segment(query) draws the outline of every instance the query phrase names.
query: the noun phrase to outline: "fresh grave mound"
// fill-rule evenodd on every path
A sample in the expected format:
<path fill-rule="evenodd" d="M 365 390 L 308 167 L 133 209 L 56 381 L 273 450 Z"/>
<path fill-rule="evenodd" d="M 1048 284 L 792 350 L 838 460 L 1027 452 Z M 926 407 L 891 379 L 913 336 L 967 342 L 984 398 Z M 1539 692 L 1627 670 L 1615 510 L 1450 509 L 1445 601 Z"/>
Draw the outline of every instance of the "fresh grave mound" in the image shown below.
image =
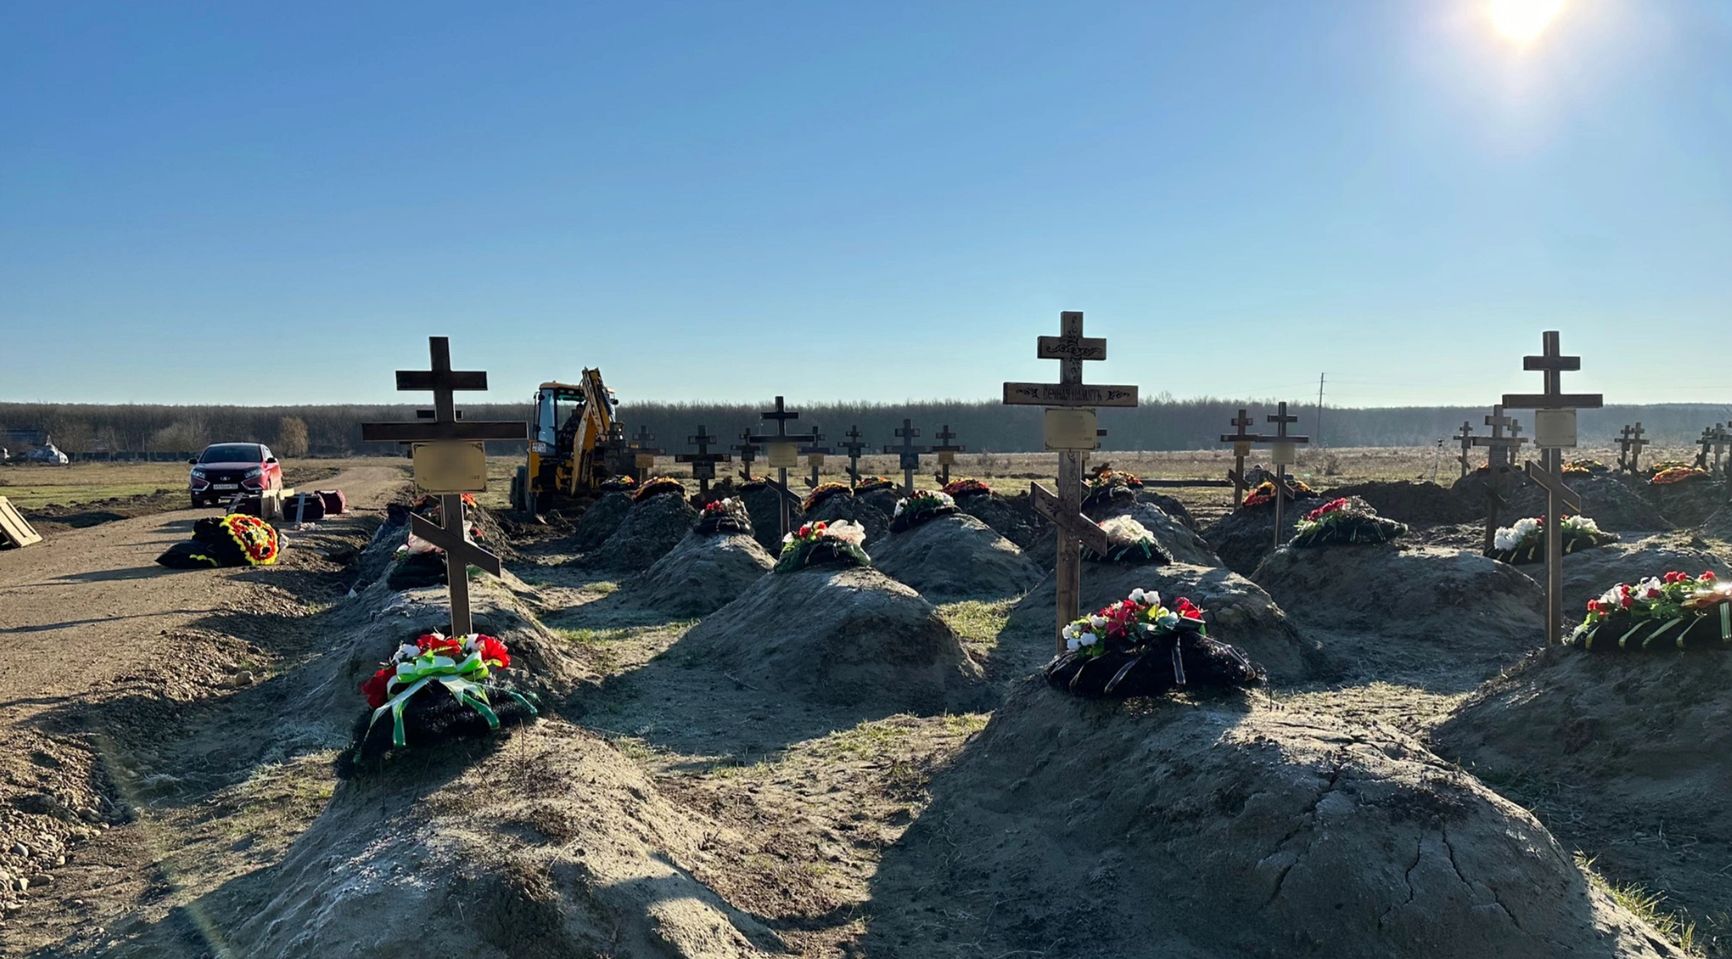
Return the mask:
<path fill-rule="evenodd" d="M 239 956 L 368 956 L 383 959 L 504 959 L 563 956 L 756 957 L 785 950 L 775 934 L 730 905 L 693 875 L 707 864 L 706 844 L 726 835 L 723 828 L 664 798 L 653 782 L 607 743 L 560 720 L 550 720 L 519 731 L 482 756 L 452 756 L 341 782 L 319 816 L 280 864 L 250 876 L 232 908 L 238 920 L 224 926 L 226 952 Z M 226 889 L 209 906 L 220 910 Z"/>
<path fill-rule="evenodd" d="M 638 571 L 645 570 L 661 558 L 687 535 L 698 517 L 698 512 L 680 495 L 665 494 L 652 496 L 635 502 L 611 536 L 596 550 L 585 557 L 586 564 L 605 569 Z"/>
<path fill-rule="evenodd" d="M 1274 511 L 1271 504 L 1255 507 L 1241 507 L 1226 514 L 1202 530 L 1202 538 L 1226 567 L 1244 575 L 1249 575 L 1265 557 L 1275 549 Z M 1283 543 L 1290 541 L 1296 532 L 1297 523 L 1318 503 L 1312 501 L 1285 504 L 1284 508 L 1281 538 Z"/>
<path fill-rule="evenodd" d="M 774 559 L 748 532 L 724 532 L 708 534 L 694 530 L 638 578 L 626 585 L 625 593 L 635 605 L 657 610 L 677 618 L 694 618 L 706 616 L 731 602 L 772 568 Z"/>
<path fill-rule="evenodd" d="M 1020 596 L 1041 579 L 1043 571 L 1017 547 L 979 520 L 966 514 L 954 513 L 925 522 L 909 530 L 872 542 L 874 564 L 889 576 L 915 589 L 932 602 L 942 603 L 968 599 L 1000 599 Z"/>
<path fill-rule="evenodd" d="M 856 496 L 863 502 L 873 507 L 887 517 L 893 514 L 896 502 L 902 497 L 902 486 L 884 477 L 863 477 L 855 489 Z"/>
<path fill-rule="evenodd" d="M 1532 808 L 1564 842 L 1594 858 L 1595 868 L 1614 882 L 1634 884 L 1665 899 L 1661 907 L 1697 924 L 1697 943 L 1714 956 L 1732 955 L 1732 927 L 1728 921 L 1726 864 L 1732 861 L 1732 765 L 1724 760 L 1732 751 L 1732 653 L 1722 651 L 1599 653 L 1555 645 L 1484 686 L 1433 733 L 1434 748 L 1515 801 Z"/>
<path fill-rule="evenodd" d="M 1532 578 L 1512 567 L 1470 552 L 1427 547 L 1400 548 L 1389 545 L 1308 550 L 1286 548 L 1270 553 L 1252 576 L 1287 612 L 1307 635 L 1322 636 L 1328 657 L 1348 675 L 1458 687 L 1479 682 L 1540 646 L 1544 637 L 1542 589 Z"/>
<path fill-rule="evenodd" d="M 1629 482 L 1615 474 L 1585 473 L 1566 476 L 1566 484 L 1581 497 L 1583 515 L 1593 518 L 1602 529 L 1615 532 L 1668 530 L 1674 527 Z M 1544 490 L 1513 471 L 1504 479 L 1505 516 L 1536 516 L 1545 514 L 1546 500 Z M 1475 472 L 1456 482 L 1453 488 L 1467 503 L 1476 504 L 1483 515 L 1489 473 Z"/>
<path fill-rule="evenodd" d="M 1310 512 L 1296 525 L 1296 533 L 1289 546 L 1299 549 L 1383 544 L 1406 535 L 1409 529 L 1406 525 L 1383 517 L 1363 499 L 1342 497 L 1330 501 Z"/>
<path fill-rule="evenodd" d="M 1720 508 L 1703 521 L 1700 528 L 1703 535 L 1727 542 L 1732 542 L 1732 504 Z"/>
<path fill-rule="evenodd" d="M 176 544 L 156 558 L 156 563 L 168 568 L 185 569 L 273 565 L 279 560 L 281 545 L 277 530 L 264 520 L 243 514 L 231 514 L 226 516 L 199 518 L 193 525 L 191 541 Z"/>
<path fill-rule="evenodd" d="M 1201 608 L 1210 636 L 1244 651 L 1277 684 L 1290 684 L 1321 677 L 1326 666 L 1319 646 L 1301 637 L 1280 607 L 1258 585 L 1221 567 L 1084 562 L 1079 607 L 1093 611 L 1123 599 L 1140 589 L 1175 599 L 1182 596 Z M 1007 657 L 1023 669 L 1034 669 L 1052 658 L 1056 647 L 1056 581 L 1050 574 L 1012 609 L 998 639 L 997 657 Z"/>
<path fill-rule="evenodd" d="M 580 552 L 595 549 L 607 541 L 618 528 L 632 508 L 633 502 L 629 494 L 621 491 L 614 491 L 605 494 L 589 506 L 580 517 L 572 537 L 572 546 Z"/>
<path fill-rule="evenodd" d="M 1545 563 L 1547 554 L 1547 541 L 1545 517 L 1520 518 L 1511 527 L 1501 527 L 1495 532 L 1492 549 L 1485 554 L 1499 561 L 1517 565 Z M 1566 556 L 1617 542 L 1618 535 L 1602 531 L 1593 519 L 1583 516 L 1565 516 L 1561 521 L 1562 538 L 1561 551 Z"/>
<path fill-rule="evenodd" d="M 1668 483 L 1657 482 L 1661 478 L 1657 474 L 1644 491 L 1647 498 L 1666 519 L 1681 527 L 1696 527 L 1732 499 L 1732 489 L 1708 474 L 1691 473 L 1687 479 Z"/>
<path fill-rule="evenodd" d="M 981 671 L 931 604 L 910 588 L 869 567 L 826 564 L 760 577 L 731 603 L 706 618 L 674 647 L 703 660 L 707 669 L 725 674 L 771 697 L 794 696 L 806 700 L 886 712 L 910 711 L 924 714 L 969 708 L 981 704 Z"/>
<path fill-rule="evenodd" d="M 495 637 L 483 633 L 449 637 L 433 631 L 400 646 L 359 688 L 370 711 L 356 726 L 355 762 L 376 762 L 393 752 L 412 748 L 418 751 L 437 750 L 460 738 L 484 736 L 536 720 L 544 707 L 534 691 L 519 691 L 513 682 L 500 676 L 512 665 L 508 646 Z"/>
<path fill-rule="evenodd" d="M 1092 701 L 1065 695 L 1034 679 L 1015 690 L 982 732 L 932 784 L 932 802 L 898 844 L 887 850 L 873 885 L 864 954 L 940 958 L 1015 955 L 1033 946 L 1048 957 L 1172 956 L 1187 959 L 1318 956 L 1346 959 L 1484 959 L 1488 957 L 1679 957 L 1649 927 L 1595 888 L 1535 818 L 1397 732 L 1256 704 L 1256 697 L 1233 691 L 1186 701 L 1140 699 Z"/>
<path fill-rule="evenodd" d="M 1199 528 L 1197 522 L 1187 506 L 1176 497 L 1145 488 L 1137 492 L 1136 499 L 1140 502 L 1152 504 L 1181 524 L 1196 532 Z"/>
<path fill-rule="evenodd" d="M 738 497 L 746 507 L 754 529 L 754 535 L 760 544 L 773 552 L 779 548 L 781 537 L 781 494 L 773 487 L 761 482 L 747 482 L 739 488 Z M 790 516 L 798 515 L 791 507 Z"/>
<path fill-rule="evenodd" d="M 1029 550 L 1038 542 L 1040 535 L 1040 521 L 1030 506 L 1028 494 L 1023 493 L 1013 497 L 1000 496 L 996 491 L 980 494 L 952 494 L 960 510 L 984 522 L 996 532 L 1022 549 Z"/>
<path fill-rule="evenodd" d="M 868 541 L 877 543 L 890 534 L 890 520 L 888 515 L 849 491 L 844 493 L 832 492 L 822 497 L 804 513 L 804 521 L 833 523 L 841 521 L 849 521 L 857 524 L 866 530 Z"/>
<path fill-rule="evenodd" d="M 1723 578 L 1732 575 L 1732 558 L 1723 558 L 1712 552 L 1703 540 L 1675 533 L 1657 535 L 1633 542 L 1620 542 L 1566 556 L 1563 566 L 1563 594 L 1566 614 L 1578 614 L 1589 600 L 1596 598 L 1611 584 L 1636 582 L 1659 571 L 1680 570 L 1693 572 L 1710 571 Z M 1544 577 L 1543 566 L 1531 568 L 1530 573 L 1538 580 Z"/>
<path fill-rule="evenodd" d="M 891 515 L 891 533 L 902 533 L 941 517 L 957 514 L 958 510 L 954 501 L 949 495 L 941 491 L 917 489 L 897 501 Z"/>
<path fill-rule="evenodd" d="M 1155 696 L 1170 692 L 1253 686 L 1267 681 L 1266 672 L 1239 649 L 1208 636 L 1203 611 L 1184 596 L 1163 599 L 1158 592 L 1136 588 L 1125 598 L 1075 620 L 1061 630 L 1066 649 L 1042 670 L 1050 686 L 1085 698 Z"/>
<path fill-rule="evenodd" d="M 1326 495 L 1331 499 L 1358 497 L 1371 505 L 1378 513 L 1395 521 L 1422 526 L 1469 523 L 1485 516 L 1483 501 L 1467 502 L 1456 490 L 1428 482 L 1396 481 L 1391 482 L 1367 482 L 1342 486 L 1329 491 Z"/>
<path fill-rule="evenodd" d="M 1221 560 L 1207 542 L 1194 531 L 1169 515 L 1153 503 L 1128 494 L 1098 498 L 1093 507 L 1084 513 L 1101 525 L 1119 516 L 1134 520 L 1147 530 L 1160 550 L 1174 561 L 1202 566 L 1221 566 Z M 1057 531 L 1048 523 L 1034 545 L 1029 548 L 1029 555 L 1045 569 L 1052 569 L 1056 564 Z"/>

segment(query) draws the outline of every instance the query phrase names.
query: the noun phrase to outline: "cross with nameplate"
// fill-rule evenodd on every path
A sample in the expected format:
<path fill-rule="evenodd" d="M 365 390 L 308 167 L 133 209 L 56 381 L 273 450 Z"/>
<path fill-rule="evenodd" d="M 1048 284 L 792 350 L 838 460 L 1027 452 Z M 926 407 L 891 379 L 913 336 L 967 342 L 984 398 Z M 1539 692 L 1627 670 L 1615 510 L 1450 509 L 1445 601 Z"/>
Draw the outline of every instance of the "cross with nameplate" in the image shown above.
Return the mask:
<path fill-rule="evenodd" d="M 496 576 L 502 574 L 498 557 L 470 541 L 463 494 L 486 490 L 485 440 L 524 440 L 528 434 L 525 422 L 463 421 L 455 406 L 454 391 L 486 391 L 486 371 L 453 371 L 448 337 L 430 337 L 431 370 L 396 372 L 398 391 L 431 391 L 435 399 L 432 421 L 363 423 L 362 438 L 368 442 L 411 442 L 417 484 L 440 497 L 440 523 L 435 524 L 416 513 L 411 516 L 411 532 L 445 552 L 452 635 L 467 635 L 474 632 L 469 600 L 467 570 L 472 565 Z"/>
<path fill-rule="evenodd" d="M 696 435 L 688 436 L 688 443 L 697 446 L 697 453 L 676 454 L 675 459 L 676 463 L 687 463 L 691 465 L 693 477 L 699 484 L 701 494 L 707 496 L 709 492 L 710 484 L 715 478 L 717 464 L 731 461 L 731 456 L 725 452 L 710 453 L 710 445 L 719 438 L 708 434 L 704 425 L 699 425 Z"/>
<path fill-rule="evenodd" d="M 811 470 L 808 486 L 815 489 L 820 483 L 820 475 L 827 456 L 834 452 L 831 448 L 819 445 L 826 437 L 814 424 L 812 428 L 812 442 L 800 448 L 800 454 L 806 457 L 807 463 Z"/>
<path fill-rule="evenodd" d="M 940 467 L 940 485 L 948 485 L 951 480 L 951 466 L 954 465 L 957 453 L 966 451 L 966 446 L 950 443 L 958 436 L 950 428 L 948 424 L 943 424 L 936 437 L 940 442 L 929 449 L 936 454 Z"/>
<path fill-rule="evenodd" d="M 1580 371 L 1581 357 L 1561 355 L 1558 331 L 1543 332 L 1543 354 L 1524 356 L 1524 370 L 1543 372 L 1544 392 L 1537 394 L 1505 394 L 1503 400 L 1504 407 L 1536 410 L 1534 444 L 1541 452 L 1541 464 L 1526 463 L 1527 477 L 1546 490 L 1547 501 L 1545 521 L 1547 565 L 1547 604 L 1546 615 L 1547 645 L 1561 641 L 1563 630 L 1562 597 L 1563 540 L 1561 522 L 1566 505 L 1580 512 L 1580 501 L 1562 479 L 1562 450 L 1577 446 L 1576 411 L 1582 408 L 1596 409 L 1604 406 L 1601 394 L 1563 394 L 1560 375 L 1566 371 Z"/>
<path fill-rule="evenodd" d="M 1277 412 L 1266 416 L 1267 422 L 1276 424 L 1277 431 L 1274 437 L 1262 437 L 1271 444 L 1271 459 L 1276 467 L 1276 488 L 1274 500 L 1274 538 L 1276 548 L 1280 548 L 1283 540 L 1283 522 L 1284 502 L 1288 496 L 1287 467 L 1297 463 L 1297 445 L 1309 443 L 1309 437 L 1290 435 L 1286 432 L 1288 425 L 1297 422 L 1299 418 L 1288 413 L 1288 405 L 1284 400 L 1277 404 Z"/>
<path fill-rule="evenodd" d="M 1488 448 L 1487 518 L 1484 536 L 1484 550 L 1490 552 L 1495 544 L 1495 534 L 1500 522 L 1501 508 L 1507 504 L 1503 497 L 1504 474 L 1513 461 L 1511 454 L 1517 452 L 1526 439 L 1519 437 L 1520 423 L 1505 414 L 1503 405 L 1494 405 L 1491 413 L 1484 418 L 1484 424 L 1491 427 L 1491 436 L 1475 436 L 1472 445 Z"/>
<path fill-rule="evenodd" d="M 903 439 L 901 446 L 885 445 L 882 452 L 899 454 L 899 468 L 903 471 L 905 479 L 903 490 L 905 496 L 912 495 L 914 488 L 914 475 L 920 465 L 920 454 L 931 451 L 930 447 L 916 446 L 913 441 L 921 435 L 919 430 L 912 426 L 911 419 L 905 418 L 902 427 L 896 430 L 894 435 Z"/>
<path fill-rule="evenodd" d="M 858 465 L 861 454 L 868 446 L 861 439 L 862 435 L 857 426 L 853 425 L 845 435 L 848 441 L 841 446 L 847 451 L 849 460 L 848 472 L 851 486 L 857 486 L 860 480 L 860 475 Z"/>
<path fill-rule="evenodd" d="M 654 472 L 656 456 L 666 452 L 655 446 L 655 437 L 647 425 L 641 425 L 631 441 L 635 467 L 644 477 Z"/>
<path fill-rule="evenodd" d="M 799 418 L 799 413 L 786 408 L 784 396 L 776 396 L 774 409 L 760 412 L 761 418 L 776 423 L 775 434 L 749 435 L 746 441 L 763 445 L 767 450 L 769 466 L 778 469 L 778 479 L 765 481 L 780 494 L 780 533 L 785 536 L 792 527 L 792 506 L 800 502 L 800 498 L 792 493 L 787 484 L 788 469 L 798 465 L 800 444 L 817 442 L 815 434 L 791 434 L 787 432 L 787 422 Z"/>
<path fill-rule="evenodd" d="M 1036 358 L 1060 360 L 1060 382 L 1056 384 L 1005 382 L 1002 401 L 1007 405 L 1036 405 L 1046 407 L 1043 425 L 1045 449 L 1058 451 L 1057 493 L 1053 513 L 1057 534 L 1057 562 L 1055 570 L 1055 600 L 1057 624 L 1055 632 L 1059 650 L 1063 652 L 1062 628 L 1079 616 L 1082 538 L 1088 531 L 1069 518 L 1081 516 L 1083 474 L 1087 453 L 1099 447 L 1097 406 L 1128 407 L 1137 406 L 1137 386 L 1096 386 L 1083 383 L 1083 362 L 1106 360 L 1107 340 L 1083 336 L 1083 312 L 1065 311 L 1060 314 L 1061 335 L 1038 337 Z M 1038 484 L 1031 484 L 1031 496 L 1038 497 Z"/>
<path fill-rule="evenodd" d="M 1234 490 L 1234 508 L 1239 507 L 1242 503 L 1244 494 L 1249 487 L 1244 474 L 1244 464 L 1251 451 L 1253 443 L 1260 439 L 1256 434 L 1248 433 L 1245 429 L 1253 423 L 1246 408 L 1240 408 L 1235 418 L 1229 422 L 1236 428 L 1233 434 L 1221 434 L 1220 441 L 1224 443 L 1229 442 L 1233 443 L 1234 466 L 1228 473 L 1228 479 L 1232 482 Z"/>
<path fill-rule="evenodd" d="M 1470 471 L 1471 465 L 1469 454 L 1474 445 L 1472 429 L 1470 422 L 1464 420 L 1459 432 L 1455 437 L 1458 441 L 1461 451 L 1458 457 L 1462 478 L 1466 477 Z"/>
<path fill-rule="evenodd" d="M 737 436 L 742 442 L 730 448 L 738 452 L 741 465 L 740 476 L 747 481 L 752 481 L 751 469 L 760 446 L 752 440 L 752 431 L 749 429 L 741 431 Z"/>

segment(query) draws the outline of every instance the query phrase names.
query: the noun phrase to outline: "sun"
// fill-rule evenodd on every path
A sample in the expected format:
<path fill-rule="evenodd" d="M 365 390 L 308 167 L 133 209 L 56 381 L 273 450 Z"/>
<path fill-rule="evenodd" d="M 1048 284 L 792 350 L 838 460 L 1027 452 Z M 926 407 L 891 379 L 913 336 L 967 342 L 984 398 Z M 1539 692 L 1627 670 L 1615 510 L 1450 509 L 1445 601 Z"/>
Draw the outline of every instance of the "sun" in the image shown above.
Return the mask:
<path fill-rule="evenodd" d="M 1523 46 L 1533 43 L 1549 27 L 1562 11 L 1566 0 L 1490 0 L 1488 10 L 1493 27 L 1499 36 L 1514 44 Z"/>

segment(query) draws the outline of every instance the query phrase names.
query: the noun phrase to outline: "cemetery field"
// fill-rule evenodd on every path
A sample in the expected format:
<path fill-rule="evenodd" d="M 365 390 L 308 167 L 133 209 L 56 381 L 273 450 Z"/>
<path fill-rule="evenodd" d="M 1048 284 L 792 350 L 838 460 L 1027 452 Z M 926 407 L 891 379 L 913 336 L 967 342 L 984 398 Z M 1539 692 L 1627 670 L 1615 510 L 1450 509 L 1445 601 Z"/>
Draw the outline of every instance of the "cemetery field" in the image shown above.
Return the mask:
<path fill-rule="evenodd" d="M 52 527 L 86 526 L 155 512 L 186 509 L 188 464 L 144 462 L 126 463 L 86 462 L 57 467 L 39 466 L 0 466 L 0 496 L 6 496 L 30 521 Z M 348 459 L 303 459 L 283 462 L 286 485 L 307 487 L 332 477 L 345 468 L 372 462 L 370 458 Z"/>

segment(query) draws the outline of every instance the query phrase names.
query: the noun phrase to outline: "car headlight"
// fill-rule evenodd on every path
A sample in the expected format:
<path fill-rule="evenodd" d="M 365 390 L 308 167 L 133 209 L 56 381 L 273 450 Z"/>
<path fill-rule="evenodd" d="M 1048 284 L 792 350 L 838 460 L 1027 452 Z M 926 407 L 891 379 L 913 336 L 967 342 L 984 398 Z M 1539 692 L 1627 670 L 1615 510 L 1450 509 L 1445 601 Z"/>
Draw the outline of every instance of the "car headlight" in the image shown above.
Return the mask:
<path fill-rule="evenodd" d="M 262 468 L 256 467 L 249 470 L 245 475 L 245 479 L 255 479 L 261 477 L 264 472 Z"/>
<path fill-rule="evenodd" d="M 190 471 L 191 477 L 195 479 L 206 479 L 206 474 L 204 470 L 200 468 L 195 468 Z"/>

